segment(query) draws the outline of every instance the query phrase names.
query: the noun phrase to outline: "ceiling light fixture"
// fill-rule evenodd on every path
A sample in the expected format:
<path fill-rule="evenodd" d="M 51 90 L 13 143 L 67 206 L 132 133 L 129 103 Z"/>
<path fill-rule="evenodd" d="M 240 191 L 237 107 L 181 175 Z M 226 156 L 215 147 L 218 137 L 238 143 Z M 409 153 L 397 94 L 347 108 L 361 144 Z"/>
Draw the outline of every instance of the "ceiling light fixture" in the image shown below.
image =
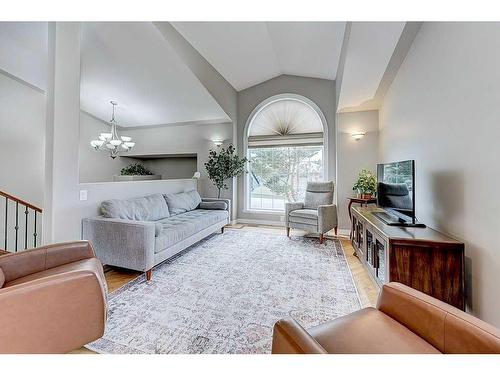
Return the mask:
<path fill-rule="evenodd" d="M 367 134 L 365 133 L 367 132 L 355 132 L 357 133 L 352 133 L 351 136 L 353 138 L 357 141 L 358 141 Z"/>
<path fill-rule="evenodd" d="M 116 158 L 120 152 L 127 152 L 135 146 L 135 142 L 132 142 L 132 138 L 128 136 L 118 136 L 117 125 L 115 118 L 115 106 L 117 106 L 117 102 L 111 100 L 112 110 L 112 117 L 109 123 L 111 127 L 111 132 L 101 133 L 97 139 L 90 142 L 90 144 L 95 150 L 100 151 L 105 151 L 109 152 L 112 159 Z"/>

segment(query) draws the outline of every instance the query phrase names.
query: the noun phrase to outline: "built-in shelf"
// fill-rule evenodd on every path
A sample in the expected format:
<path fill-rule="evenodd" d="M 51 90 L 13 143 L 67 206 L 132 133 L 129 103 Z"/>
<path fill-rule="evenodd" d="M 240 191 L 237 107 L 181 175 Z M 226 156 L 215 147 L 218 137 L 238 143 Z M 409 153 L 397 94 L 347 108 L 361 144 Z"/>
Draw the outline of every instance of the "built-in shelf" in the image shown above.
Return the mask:
<path fill-rule="evenodd" d="M 197 154 L 195 153 L 184 153 L 170 154 L 162 153 L 160 154 L 123 154 L 119 156 L 121 157 L 132 158 L 142 160 L 162 159 L 167 158 L 197 158 Z"/>

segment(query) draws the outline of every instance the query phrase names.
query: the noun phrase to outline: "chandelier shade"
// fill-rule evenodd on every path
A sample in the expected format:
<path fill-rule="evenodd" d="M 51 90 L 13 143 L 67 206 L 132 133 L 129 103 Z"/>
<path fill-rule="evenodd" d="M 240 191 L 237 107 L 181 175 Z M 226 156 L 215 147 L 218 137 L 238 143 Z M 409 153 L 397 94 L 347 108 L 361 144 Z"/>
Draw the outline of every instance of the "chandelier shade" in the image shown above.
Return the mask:
<path fill-rule="evenodd" d="M 111 132 L 104 132 L 99 134 L 98 139 L 90 141 L 90 145 L 97 151 L 102 151 L 109 152 L 112 159 L 115 159 L 118 154 L 122 152 L 127 152 L 135 146 L 135 142 L 132 142 L 132 138 L 128 136 L 119 136 L 117 128 L 117 123 L 115 119 L 115 107 L 118 104 L 114 101 L 111 101 L 112 108 L 112 117 L 109 123 L 111 127 Z"/>

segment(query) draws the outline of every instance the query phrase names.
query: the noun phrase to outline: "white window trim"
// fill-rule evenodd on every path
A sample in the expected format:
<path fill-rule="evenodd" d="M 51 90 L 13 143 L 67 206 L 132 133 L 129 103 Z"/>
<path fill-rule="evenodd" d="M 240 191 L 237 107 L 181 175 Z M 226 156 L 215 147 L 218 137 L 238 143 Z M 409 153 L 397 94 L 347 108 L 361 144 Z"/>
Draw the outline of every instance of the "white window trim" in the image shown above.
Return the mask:
<path fill-rule="evenodd" d="M 249 155 L 248 140 L 250 127 L 254 119 L 264 108 L 273 103 L 282 100 L 297 100 L 309 106 L 318 115 L 323 127 L 323 175 L 326 181 L 328 179 L 328 126 L 326 118 L 320 108 L 310 99 L 301 95 L 290 93 L 285 93 L 272 96 L 266 99 L 256 106 L 247 119 L 244 129 L 243 136 L 243 155 L 249 159 Z M 254 209 L 250 208 L 250 196 L 249 191 L 250 177 L 250 173 L 247 173 L 243 180 L 244 180 L 243 188 L 244 202 L 243 213 L 253 213 L 275 215 L 283 215 L 285 210 L 270 210 Z M 249 165 L 247 165 L 247 170 L 249 169 Z"/>

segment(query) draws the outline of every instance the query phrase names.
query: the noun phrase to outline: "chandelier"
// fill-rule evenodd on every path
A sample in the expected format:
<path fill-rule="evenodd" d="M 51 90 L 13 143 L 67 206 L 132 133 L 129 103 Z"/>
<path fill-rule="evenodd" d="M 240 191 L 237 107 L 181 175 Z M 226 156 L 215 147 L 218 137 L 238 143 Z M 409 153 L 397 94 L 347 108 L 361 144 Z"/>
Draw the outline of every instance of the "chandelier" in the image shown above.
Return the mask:
<path fill-rule="evenodd" d="M 110 121 L 111 128 L 111 132 L 107 133 L 101 133 L 97 140 L 91 140 L 90 145 L 96 150 L 101 151 L 105 151 L 109 152 L 112 159 L 116 158 L 120 152 L 126 152 L 133 148 L 135 144 L 132 140 L 132 138 L 127 136 L 118 136 L 117 125 L 115 118 L 115 106 L 117 106 L 117 102 L 111 100 L 112 110 L 112 117 Z"/>

